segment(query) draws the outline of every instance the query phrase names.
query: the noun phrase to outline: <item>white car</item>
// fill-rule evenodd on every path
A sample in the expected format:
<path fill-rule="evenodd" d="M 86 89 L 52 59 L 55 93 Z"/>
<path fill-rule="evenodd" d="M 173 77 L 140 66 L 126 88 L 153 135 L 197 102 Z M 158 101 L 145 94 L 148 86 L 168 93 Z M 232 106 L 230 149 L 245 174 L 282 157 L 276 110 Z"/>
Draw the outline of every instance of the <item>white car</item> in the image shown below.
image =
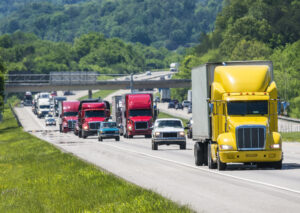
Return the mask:
<path fill-rule="evenodd" d="M 180 119 L 170 118 L 172 119 L 167 118 L 165 119 L 157 119 L 154 124 L 152 134 L 152 150 L 157 150 L 159 145 L 168 145 L 175 144 L 180 146 L 180 149 L 186 149 L 186 138 L 183 124 L 181 120 Z"/>
<path fill-rule="evenodd" d="M 152 71 L 146 71 L 146 75 L 148 75 L 148 76 L 153 74 L 150 72 Z"/>

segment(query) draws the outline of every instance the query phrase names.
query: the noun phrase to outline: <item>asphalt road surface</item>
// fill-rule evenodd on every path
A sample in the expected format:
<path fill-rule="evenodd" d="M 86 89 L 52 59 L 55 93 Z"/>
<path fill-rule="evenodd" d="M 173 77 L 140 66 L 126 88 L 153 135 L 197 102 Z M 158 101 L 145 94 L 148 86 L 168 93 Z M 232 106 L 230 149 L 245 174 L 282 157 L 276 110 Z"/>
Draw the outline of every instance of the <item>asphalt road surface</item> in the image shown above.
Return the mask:
<path fill-rule="evenodd" d="M 49 142 L 64 151 L 77 156 L 82 159 L 98 166 L 123 178 L 128 181 L 157 192 L 168 198 L 181 204 L 189 205 L 190 207 L 198 212 L 214 212 L 218 211 L 227 212 L 298 212 L 300 208 L 300 143 L 284 143 L 283 147 L 285 157 L 282 170 L 264 169 L 257 169 L 252 166 L 246 166 L 233 164 L 228 166 L 228 170 L 220 172 L 214 170 L 210 170 L 206 167 L 198 167 L 194 166 L 193 148 L 194 141 L 188 140 L 186 150 L 179 150 L 179 146 L 159 146 L 158 152 L 151 150 L 151 139 L 146 139 L 142 137 L 136 137 L 132 139 L 125 139 L 121 136 L 121 140 L 117 142 L 112 139 L 104 140 L 104 142 L 98 142 L 97 137 L 93 136 L 83 139 L 79 138 L 72 133 L 58 133 L 58 127 L 46 127 L 43 119 L 38 119 L 32 112 L 30 107 L 16 108 L 15 110 L 25 130 L 40 138 Z"/>

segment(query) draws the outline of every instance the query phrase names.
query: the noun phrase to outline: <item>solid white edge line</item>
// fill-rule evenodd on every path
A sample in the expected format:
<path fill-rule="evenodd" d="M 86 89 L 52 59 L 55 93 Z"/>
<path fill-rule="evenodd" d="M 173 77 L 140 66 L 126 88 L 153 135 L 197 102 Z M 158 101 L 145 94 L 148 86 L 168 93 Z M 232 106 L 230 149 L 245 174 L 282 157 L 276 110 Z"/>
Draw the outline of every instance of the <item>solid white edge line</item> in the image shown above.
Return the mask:
<path fill-rule="evenodd" d="M 111 144 L 107 144 L 103 143 L 105 145 L 110 146 L 116 148 L 120 150 L 126 151 L 137 154 L 143 155 L 149 157 L 155 158 L 161 160 L 177 164 L 183 166 L 199 170 L 210 173 L 216 174 L 222 176 L 228 177 L 239 180 L 256 184 L 259 184 L 264 186 L 271 187 L 281 190 L 290 192 L 298 194 L 300 194 L 300 191 L 291 189 L 284 187 L 274 185 L 259 181 L 251 180 L 252 179 L 243 178 L 215 171 L 209 170 L 196 166 L 195 166 L 180 162 L 164 158 L 149 154 L 141 152 L 131 150 L 124 148 L 119 147 Z"/>

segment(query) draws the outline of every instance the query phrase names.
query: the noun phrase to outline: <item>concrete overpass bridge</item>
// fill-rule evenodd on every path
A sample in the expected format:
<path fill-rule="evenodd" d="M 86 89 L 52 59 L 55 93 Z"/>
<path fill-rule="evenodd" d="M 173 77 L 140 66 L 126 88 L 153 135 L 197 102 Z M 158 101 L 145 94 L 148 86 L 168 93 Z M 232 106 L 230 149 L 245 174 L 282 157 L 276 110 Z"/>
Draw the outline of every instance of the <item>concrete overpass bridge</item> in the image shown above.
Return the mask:
<path fill-rule="evenodd" d="M 82 72 L 79 74 L 74 73 L 70 74 L 64 74 L 50 75 L 40 74 L 30 75 L 10 75 L 6 76 L 5 89 L 6 93 L 31 91 L 34 92 L 48 91 L 85 90 L 110 90 L 127 89 L 131 89 L 170 88 L 191 88 L 191 80 L 187 79 L 168 79 L 171 73 L 167 72 L 160 72 L 154 73 L 150 76 L 144 74 L 140 74 L 120 77 L 120 75 L 116 75 L 117 78 L 110 80 L 97 80 L 98 74 L 83 74 Z"/>

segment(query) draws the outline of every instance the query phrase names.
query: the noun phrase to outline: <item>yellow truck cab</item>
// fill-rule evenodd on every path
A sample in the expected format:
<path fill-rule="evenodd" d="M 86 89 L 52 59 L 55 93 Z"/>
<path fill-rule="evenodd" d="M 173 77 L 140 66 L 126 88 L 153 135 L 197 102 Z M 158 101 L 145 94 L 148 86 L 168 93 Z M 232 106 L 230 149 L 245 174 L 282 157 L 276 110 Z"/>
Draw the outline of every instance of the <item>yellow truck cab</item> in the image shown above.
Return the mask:
<path fill-rule="evenodd" d="M 192 81 L 193 123 L 193 138 L 196 142 L 194 147 L 195 165 L 208 165 L 209 169 L 217 168 L 224 171 L 227 163 L 236 163 L 255 164 L 259 167 L 272 167 L 276 169 L 281 169 L 283 156 L 282 151 L 282 144 L 281 137 L 278 131 L 277 105 L 278 101 L 276 84 L 273 79 L 273 67 L 271 61 L 243 61 L 239 62 L 208 63 L 192 69 Z"/>

